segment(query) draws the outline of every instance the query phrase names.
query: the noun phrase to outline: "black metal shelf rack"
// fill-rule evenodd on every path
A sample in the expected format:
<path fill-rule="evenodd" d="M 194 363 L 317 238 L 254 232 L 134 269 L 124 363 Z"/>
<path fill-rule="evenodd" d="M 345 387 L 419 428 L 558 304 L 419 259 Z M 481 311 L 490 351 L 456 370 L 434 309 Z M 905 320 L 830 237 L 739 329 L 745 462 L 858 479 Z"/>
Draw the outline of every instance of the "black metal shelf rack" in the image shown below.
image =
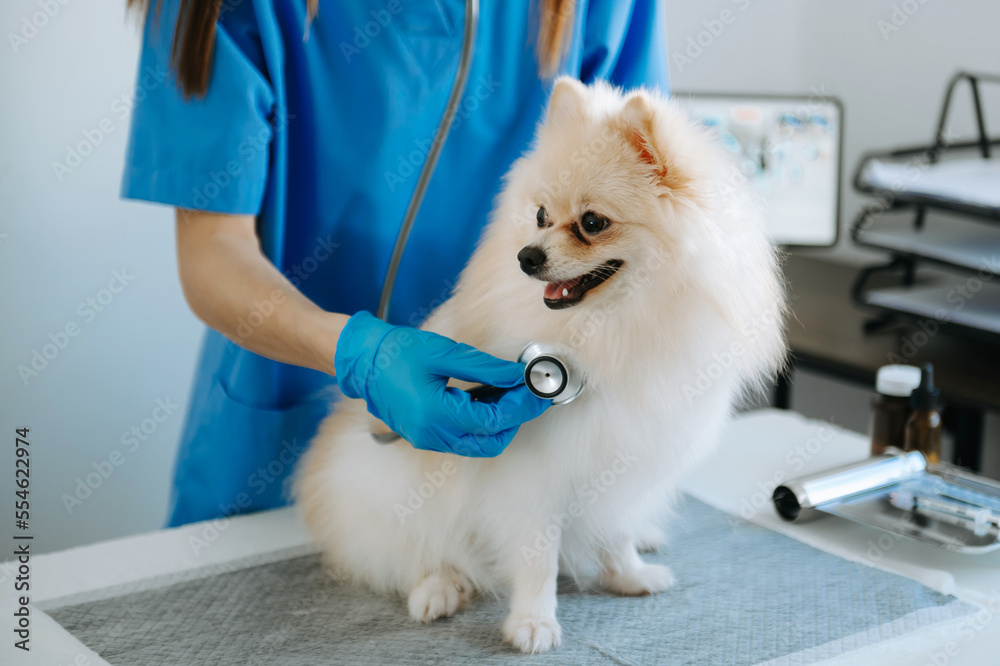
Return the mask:
<path fill-rule="evenodd" d="M 991 138 L 987 132 L 981 90 L 982 84 L 1000 84 L 1000 74 L 958 72 L 948 83 L 933 143 L 929 145 L 865 153 L 854 175 L 854 188 L 860 192 L 874 196 L 877 200 L 861 210 L 852 225 L 850 235 L 855 244 L 889 253 L 890 261 L 861 269 L 852 288 L 852 300 L 878 315 L 865 323 L 865 331 L 874 331 L 902 321 L 911 323 L 927 318 L 923 313 L 872 303 L 869 284 L 874 276 L 884 274 L 895 275 L 900 287 L 917 288 L 920 281 L 917 273 L 919 265 L 930 265 L 989 283 L 989 289 L 1000 289 L 1000 265 L 1000 256 L 989 256 L 993 241 L 1000 248 L 1000 202 L 992 200 L 975 202 L 915 188 L 887 187 L 869 178 L 869 170 L 876 161 L 912 169 L 914 174 L 940 163 L 955 160 L 989 160 L 987 174 L 1000 163 L 1000 138 Z M 949 136 L 949 114 L 958 85 L 964 81 L 969 83 L 977 135 L 974 140 L 952 142 Z M 939 232 L 960 227 L 967 237 L 965 245 L 959 249 L 969 252 L 967 257 L 957 256 L 950 248 L 932 245 L 921 246 L 919 240 L 922 234 L 926 237 L 929 223 Z M 947 320 L 938 323 L 955 333 L 1000 343 L 1000 331 Z M 912 234 L 900 233 L 898 223 L 895 233 L 874 233 L 884 221 L 898 215 L 910 215 Z M 942 234 L 937 233 L 935 240 L 941 244 Z M 1000 176 L 995 191 L 1000 194 Z M 979 243 L 977 239 L 992 239 L 996 240 Z M 977 247 L 984 252 L 981 257 L 977 255 Z"/>

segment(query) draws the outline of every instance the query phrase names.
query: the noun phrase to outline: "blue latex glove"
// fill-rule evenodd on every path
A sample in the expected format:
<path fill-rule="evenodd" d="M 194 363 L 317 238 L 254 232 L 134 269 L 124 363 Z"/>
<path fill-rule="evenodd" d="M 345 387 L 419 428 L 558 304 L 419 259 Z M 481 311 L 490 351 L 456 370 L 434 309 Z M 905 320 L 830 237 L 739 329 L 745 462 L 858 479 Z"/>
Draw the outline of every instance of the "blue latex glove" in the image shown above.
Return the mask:
<path fill-rule="evenodd" d="M 540 415 L 552 402 L 533 395 L 523 382 L 524 365 L 495 358 L 468 345 L 455 342 L 443 336 L 413 328 L 391 325 L 362 310 L 351 317 L 339 337 L 334 362 L 337 382 L 346 397 L 365 399 L 369 412 L 383 421 L 416 448 L 476 457 L 493 457 L 500 454 L 512 440 L 521 424 Z M 448 378 L 512 388 L 491 401 L 474 401 L 464 390 L 447 386 Z"/>

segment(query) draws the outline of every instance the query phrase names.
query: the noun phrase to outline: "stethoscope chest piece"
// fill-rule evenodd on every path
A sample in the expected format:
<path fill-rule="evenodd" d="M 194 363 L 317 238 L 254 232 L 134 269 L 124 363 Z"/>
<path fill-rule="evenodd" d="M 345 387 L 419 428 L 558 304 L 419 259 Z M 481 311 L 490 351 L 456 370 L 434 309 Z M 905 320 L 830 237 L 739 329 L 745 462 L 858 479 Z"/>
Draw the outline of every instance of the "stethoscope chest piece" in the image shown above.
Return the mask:
<path fill-rule="evenodd" d="M 584 382 L 579 372 L 572 371 L 562 354 L 539 343 L 529 343 L 522 352 L 518 360 L 526 365 L 525 372 L 525 383 L 534 394 L 543 399 L 551 399 L 553 405 L 564 405 L 570 403 L 580 395 L 584 388 Z"/>

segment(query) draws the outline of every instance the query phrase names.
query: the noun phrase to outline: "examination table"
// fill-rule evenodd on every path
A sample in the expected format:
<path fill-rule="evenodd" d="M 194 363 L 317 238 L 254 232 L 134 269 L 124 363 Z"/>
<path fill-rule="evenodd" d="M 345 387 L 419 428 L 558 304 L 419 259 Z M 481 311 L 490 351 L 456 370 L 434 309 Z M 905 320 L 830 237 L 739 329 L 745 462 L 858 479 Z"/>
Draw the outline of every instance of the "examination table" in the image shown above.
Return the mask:
<path fill-rule="evenodd" d="M 975 557 L 936 549 L 831 516 L 802 525 L 782 523 L 770 503 L 771 490 L 786 479 L 866 457 L 868 438 L 791 412 L 766 410 L 740 415 L 726 430 L 717 455 L 689 479 L 666 548 L 645 558 L 671 564 L 679 582 L 663 595 L 627 599 L 561 582 L 557 615 L 563 627 L 563 646 L 542 656 L 522 656 L 501 641 L 500 626 L 506 609 L 503 601 L 481 598 L 455 617 L 424 626 L 409 620 L 404 600 L 379 597 L 329 580 L 293 510 L 285 509 L 154 532 L 33 558 L 32 652 L 16 655 L 16 665 L 106 664 L 467 664 L 807 664 L 811 663 L 1000 664 L 1000 551 Z"/>

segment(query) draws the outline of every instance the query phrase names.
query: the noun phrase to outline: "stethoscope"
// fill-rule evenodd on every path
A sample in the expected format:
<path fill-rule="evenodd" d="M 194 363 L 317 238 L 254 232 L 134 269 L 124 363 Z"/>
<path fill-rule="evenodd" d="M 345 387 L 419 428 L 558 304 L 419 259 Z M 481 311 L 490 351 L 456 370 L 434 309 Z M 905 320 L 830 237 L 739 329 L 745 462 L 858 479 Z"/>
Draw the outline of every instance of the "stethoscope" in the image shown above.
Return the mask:
<path fill-rule="evenodd" d="M 386 273 L 376 316 L 385 321 L 387 316 L 398 268 L 413 225 L 464 92 L 470 70 L 478 20 L 479 0 L 466 0 L 463 42 L 459 64 L 446 106 L 401 225 Z M 525 384 L 536 395 L 544 399 L 551 399 L 554 405 L 566 405 L 580 395 L 584 387 L 580 373 L 570 371 L 566 353 L 541 343 L 529 343 L 517 359 L 526 365 L 524 374 Z M 508 390 L 486 385 L 467 389 L 473 399 L 484 400 Z M 398 437 L 394 432 L 384 435 L 373 435 L 377 441 L 392 441 Z"/>

